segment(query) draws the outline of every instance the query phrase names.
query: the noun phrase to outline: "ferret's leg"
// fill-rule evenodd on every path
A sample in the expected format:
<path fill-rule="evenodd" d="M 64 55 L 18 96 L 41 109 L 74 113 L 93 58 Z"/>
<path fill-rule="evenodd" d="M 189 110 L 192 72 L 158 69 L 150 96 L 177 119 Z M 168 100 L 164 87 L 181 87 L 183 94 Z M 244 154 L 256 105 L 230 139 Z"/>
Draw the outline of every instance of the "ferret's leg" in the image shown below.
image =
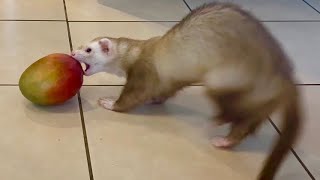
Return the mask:
<path fill-rule="evenodd" d="M 243 114 L 247 110 L 242 108 L 243 98 L 250 90 L 250 89 L 245 88 L 223 87 L 219 87 L 215 89 L 211 87 L 207 88 L 207 94 L 210 99 L 214 105 L 217 105 L 220 113 L 213 117 L 217 125 L 222 125 L 227 123 L 231 123 L 239 121 L 241 119 L 246 119 Z"/>
<path fill-rule="evenodd" d="M 228 103 L 232 103 L 231 102 L 227 95 L 219 95 L 209 89 L 207 89 L 207 95 L 210 99 L 213 105 L 218 105 L 219 110 L 218 114 L 213 117 L 214 120 L 216 125 L 221 125 L 232 122 L 233 119 L 232 114 L 228 108 L 224 104 Z"/>
<path fill-rule="evenodd" d="M 261 102 L 252 104 L 249 100 L 244 98 L 245 99 L 239 99 L 231 104 L 225 104 L 225 108 L 229 108 L 231 113 L 233 117 L 231 129 L 229 133 L 226 137 L 217 137 L 213 138 L 212 142 L 214 146 L 223 148 L 227 148 L 232 147 L 238 144 L 245 138 L 249 135 L 254 133 L 273 111 L 276 107 L 278 103 L 278 98 L 274 98 Z"/>
<path fill-rule="evenodd" d="M 250 119 L 242 115 L 247 113 L 246 112 L 238 109 L 239 102 L 241 98 L 242 92 L 228 93 L 224 93 L 226 94 L 221 93 L 217 94 L 209 91 L 208 94 L 212 96 L 210 96 L 217 104 L 219 106 L 220 112 L 215 118 L 216 124 L 221 125 L 227 123 L 231 123 L 231 129 L 229 134 L 225 137 L 221 136 L 214 137 L 212 140 L 212 144 L 217 147 L 222 148 L 228 148 L 232 147 L 236 145 L 249 134 L 251 133 L 252 129 L 255 129 L 255 122 L 259 122 L 252 119 Z"/>
<path fill-rule="evenodd" d="M 120 97 L 116 100 L 113 98 L 100 98 L 99 100 L 99 104 L 103 107 L 109 110 L 121 112 L 128 111 L 136 107 L 136 106 L 144 104 L 146 100 L 147 100 L 151 97 L 149 95 L 150 93 L 146 86 L 142 86 L 133 82 L 134 81 L 128 81 L 120 95 Z"/>
<path fill-rule="evenodd" d="M 144 104 L 148 100 L 152 98 L 155 91 L 155 88 L 157 84 L 157 78 L 156 74 L 153 70 L 152 67 L 148 66 L 144 63 L 139 63 L 141 64 L 136 64 L 133 68 L 128 71 L 127 83 L 125 85 L 121 93 L 119 98 L 116 100 L 112 98 L 101 98 L 98 103 L 105 108 L 109 110 L 121 112 L 128 111 L 138 106 Z"/>
<path fill-rule="evenodd" d="M 161 104 L 165 103 L 168 99 L 176 95 L 176 93 L 182 88 L 174 88 L 170 91 L 168 91 L 160 93 L 160 95 L 155 97 L 151 98 L 151 100 L 146 103 L 148 104 Z"/>
<path fill-rule="evenodd" d="M 254 120 L 248 118 L 247 114 L 249 109 L 243 109 L 241 103 L 245 95 L 250 92 L 250 87 L 245 84 L 237 83 L 239 84 L 234 84 L 233 81 L 225 82 L 213 81 L 214 79 L 213 77 L 207 85 L 207 94 L 213 102 L 217 104 L 220 110 L 218 116 L 214 117 L 216 121 L 216 124 L 221 125 L 227 123 L 232 123 L 230 134 L 225 137 L 220 136 L 213 138 L 212 143 L 215 147 L 226 148 L 232 147 L 236 145 L 244 138 L 249 134 L 252 128 L 254 128 Z"/>
<path fill-rule="evenodd" d="M 207 94 L 210 99 L 213 103 L 218 105 L 220 111 L 218 115 L 214 117 L 216 124 L 220 125 L 231 122 L 235 119 L 234 114 L 232 113 L 232 109 L 228 104 L 232 104 L 244 94 L 251 90 L 251 84 L 250 79 L 246 78 L 249 76 L 247 70 L 243 68 L 231 66 L 225 65 L 227 66 L 220 66 L 209 72 L 205 75 L 203 80 L 205 85 L 207 89 Z"/>
<path fill-rule="evenodd" d="M 257 92 L 254 92 L 255 89 L 252 82 L 251 76 L 246 69 L 230 66 L 226 66 L 224 67 L 218 67 L 213 71 L 209 72 L 204 79 L 207 89 L 209 97 L 218 104 L 221 110 L 220 117 L 220 122 L 224 123 L 228 122 L 232 122 L 231 132 L 225 137 L 217 137 L 213 139 L 212 143 L 217 147 L 227 148 L 236 145 L 248 135 L 254 132 L 257 128 L 273 111 L 279 101 L 276 93 L 268 93 L 257 96 Z"/>
<path fill-rule="evenodd" d="M 219 136 L 215 137 L 212 139 L 212 143 L 215 147 L 224 148 L 230 148 L 238 144 L 245 138 L 255 130 L 262 121 L 263 120 L 245 119 L 247 120 L 233 121 L 232 124 L 230 133 L 226 136 Z"/>

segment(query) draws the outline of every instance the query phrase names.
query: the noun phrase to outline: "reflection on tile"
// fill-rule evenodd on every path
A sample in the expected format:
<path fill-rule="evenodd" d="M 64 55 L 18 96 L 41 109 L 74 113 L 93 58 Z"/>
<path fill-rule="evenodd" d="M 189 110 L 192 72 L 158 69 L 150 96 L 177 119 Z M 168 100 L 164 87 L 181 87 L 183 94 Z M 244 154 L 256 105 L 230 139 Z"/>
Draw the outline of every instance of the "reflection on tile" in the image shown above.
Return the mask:
<path fill-rule="evenodd" d="M 318 108 L 320 101 L 320 86 L 302 86 L 300 88 L 302 96 L 302 104 L 304 115 L 303 123 L 304 123 L 303 127 L 303 131 L 301 135 L 297 144 L 294 149 L 295 149 L 299 156 L 306 165 L 307 167 L 315 177 L 316 179 L 320 179 L 320 146 L 318 142 L 319 135 L 320 129 L 320 124 L 319 120 L 320 114 Z M 279 128 L 280 126 L 280 117 L 279 112 L 272 116 L 272 120 L 276 123 Z"/>
<path fill-rule="evenodd" d="M 80 118 L 77 101 L 78 100 L 74 99 L 63 105 L 55 107 L 38 107 L 32 104 L 23 97 L 20 92 L 18 87 L 0 87 L 0 112 L 1 116 L 0 123 L 0 138 L 1 160 L 0 165 L 1 179 L 19 180 L 23 179 L 28 180 L 34 179 L 35 180 L 41 179 L 52 180 L 60 179 L 65 180 L 75 179 L 80 180 L 88 180 L 87 164 L 83 141 Z"/>
<path fill-rule="evenodd" d="M 152 21 L 161 20 L 159 21 L 179 20 L 187 13 L 189 12 L 187 8 L 181 0 L 163 0 L 159 1 L 155 0 L 130 0 L 130 2 L 125 0 L 96 0 L 92 1 L 80 0 L 66 0 L 69 18 L 71 20 L 86 20 L 95 21 L 99 20 L 116 21 L 146 21 L 144 20 Z"/>
<path fill-rule="evenodd" d="M 38 0 L 26 0 L 28 1 L 21 0 L 17 1 L 13 0 L 0 0 L 0 19 L 17 19 L 22 20 L 20 19 L 28 20 L 32 19 L 33 20 L 65 20 L 65 17 L 63 5 L 63 1 L 51 0 L 40 1 Z"/>
<path fill-rule="evenodd" d="M 89 144 L 95 179 L 124 179 L 133 180 L 138 179 L 145 180 L 175 179 L 180 180 L 193 179 L 210 180 L 214 177 L 225 180 L 242 180 L 254 179 L 259 171 L 274 138 L 278 136 L 268 121 L 258 134 L 247 139 L 233 151 L 226 151 L 213 148 L 209 141 L 212 136 L 226 133 L 226 127 L 214 127 L 210 118 L 211 112 L 209 104 L 202 94 L 203 89 L 199 87 L 188 88 L 165 105 L 157 105 L 143 106 L 130 113 L 121 113 L 111 112 L 98 107 L 96 100 L 103 96 L 117 96 L 121 89 L 120 87 L 84 87 L 81 92 L 84 103 L 83 109 L 87 128 Z M 295 180 L 308 179 L 307 175 L 296 159 L 291 154 L 287 159 L 277 177 L 278 180 Z"/>
<path fill-rule="evenodd" d="M 255 14 L 259 19 L 266 21 L 274 21 L 299 20 L 320 20 L 320 14 L 319 14 L 307 5 L 301 0 L 218 0 L 224 2 L 231 2 L 236 3 Z M 204 3 L 212 2 L 214 0 L 185 0 L 192 8 L 196 8 Z"/>
<path fill-rule="evenodd" d="M 0 22 L 0 52 L 1 56 L 0 67 L 0 84 L 17 84 L 20 76 L 25 69 L 34 62 L 42 57 L 52 53 L 68 53 L 69 51 L 67 32 L 65 23 L 61 22 Z"/>
<path fill-rule="evenodd" d="M 70 23 L 73 44 L 76 49 L 79 46 L 88 42 L 96 37 L 104 36 L 117 37 L 126 37 L 138 39 L 147 39 L 151 37 L 161 35 L 165 33 L 168 29 L 174 25 L 174 23 L 137 22 L 129 22 L 131 23 L 123 22 L 115 22 L 97 23 L 92 22 L 88 23 Z M 116 76 L 104 73 L 100 73 L 89 77 L 85 77 L 85 81 L 84 84 L 105 85 L 115 85 L 124 84 L 125 79 L 117 77 Z"/>

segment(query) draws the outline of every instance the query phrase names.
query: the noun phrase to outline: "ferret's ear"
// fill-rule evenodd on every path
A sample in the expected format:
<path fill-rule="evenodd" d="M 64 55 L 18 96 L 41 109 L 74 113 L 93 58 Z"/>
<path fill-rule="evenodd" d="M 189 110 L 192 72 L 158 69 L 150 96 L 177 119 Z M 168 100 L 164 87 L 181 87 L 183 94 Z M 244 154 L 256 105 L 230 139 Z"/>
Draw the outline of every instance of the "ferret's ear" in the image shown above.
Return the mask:
<path fill-rule="evenodd" d="M 101 47 L 102 51 L 108 54 L 110 54 L 110 51 L 112 47 L 112 43 L 110 39 L 106 38 L 102 38 L 104 39 L 100 39 L 99 42 L 99 43 Z"/>

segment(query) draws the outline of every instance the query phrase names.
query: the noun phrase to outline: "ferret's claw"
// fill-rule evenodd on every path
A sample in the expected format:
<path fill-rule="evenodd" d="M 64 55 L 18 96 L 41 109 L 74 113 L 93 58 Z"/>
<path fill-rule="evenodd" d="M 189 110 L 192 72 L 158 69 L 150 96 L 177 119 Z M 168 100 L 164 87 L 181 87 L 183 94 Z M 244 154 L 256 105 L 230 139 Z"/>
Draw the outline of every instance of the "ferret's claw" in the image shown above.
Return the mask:
<path fill-rule="evenodd" d="M 115 109 L 114 108 L 114 104 L 116 100 L 113 98 L 103 97 L 105 98 L 100 98 L 98 101 L 99 105 L 106 109 L 111 110 Z"/>

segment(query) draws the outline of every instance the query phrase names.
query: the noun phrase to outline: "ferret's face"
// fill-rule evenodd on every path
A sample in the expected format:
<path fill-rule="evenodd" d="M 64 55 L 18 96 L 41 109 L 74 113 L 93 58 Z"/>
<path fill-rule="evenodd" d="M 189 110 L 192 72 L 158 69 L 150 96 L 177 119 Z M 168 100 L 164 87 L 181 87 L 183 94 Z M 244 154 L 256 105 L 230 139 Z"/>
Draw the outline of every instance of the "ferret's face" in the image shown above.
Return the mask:
<path fill-rule="evenodd" d="M 81 63 L 85 64 L 86 67 L 84 73 L 87 76 L 89 76 L 99 72 L 103 72 L 108 65 L 109 64 L 115 60 L 111 41 L 108 39 L 101 39 L 101 40 L 88 43 L 87 45 L 81 46 L 77 49 L 72 52 L 72 57 L 79 61 Z"/>

